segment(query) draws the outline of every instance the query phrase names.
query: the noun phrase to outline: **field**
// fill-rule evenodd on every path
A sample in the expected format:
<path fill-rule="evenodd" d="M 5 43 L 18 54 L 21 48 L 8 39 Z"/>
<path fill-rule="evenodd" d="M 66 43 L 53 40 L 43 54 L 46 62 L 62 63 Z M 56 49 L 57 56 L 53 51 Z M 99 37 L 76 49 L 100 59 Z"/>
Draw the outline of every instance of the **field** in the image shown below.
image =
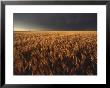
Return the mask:
<path fill-rule="evenodd" d="M 97 32 L 95 31 L 46 31 L 26 32 L 14 31 L 14 43 L 13 47 L 14 59 L 14 75 L 97 75 Z"/>

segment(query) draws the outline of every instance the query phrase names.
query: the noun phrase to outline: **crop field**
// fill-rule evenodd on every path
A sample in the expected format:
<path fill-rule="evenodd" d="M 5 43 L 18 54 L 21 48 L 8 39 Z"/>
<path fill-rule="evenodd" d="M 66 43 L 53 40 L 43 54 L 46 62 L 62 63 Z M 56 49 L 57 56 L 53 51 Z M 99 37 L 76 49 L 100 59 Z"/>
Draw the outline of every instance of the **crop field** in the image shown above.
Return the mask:
<path fill-rule="evenodd" d="M 32 31 L 34 32 L 30 31 L 14 31 L 14 41 L 13 50 L 14 60 L 13 65 L 14 75 L 97 75 L 97 31 Z"/>

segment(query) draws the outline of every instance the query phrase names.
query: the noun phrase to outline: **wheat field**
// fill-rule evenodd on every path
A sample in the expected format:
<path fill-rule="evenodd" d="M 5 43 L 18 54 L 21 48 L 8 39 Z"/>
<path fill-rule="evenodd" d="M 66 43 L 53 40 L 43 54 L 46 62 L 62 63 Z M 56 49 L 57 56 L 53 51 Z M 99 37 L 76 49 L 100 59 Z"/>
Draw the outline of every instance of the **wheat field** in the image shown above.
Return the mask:
<path fill-rule="evenodd" d="M 32 31 L 34 32 L 28 31 L 23 32 L 21 31 L 14 31 L 14 42 L 13 49 L 14 61 L 13 65 L 14 75 L 97 75 L 97 31 Z"/>

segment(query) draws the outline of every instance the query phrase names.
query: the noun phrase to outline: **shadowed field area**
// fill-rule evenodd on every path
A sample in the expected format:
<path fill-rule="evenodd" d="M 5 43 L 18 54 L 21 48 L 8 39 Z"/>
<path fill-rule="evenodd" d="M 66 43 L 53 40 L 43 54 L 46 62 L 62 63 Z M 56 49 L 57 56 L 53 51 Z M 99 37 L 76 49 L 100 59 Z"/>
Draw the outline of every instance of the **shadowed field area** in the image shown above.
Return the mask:
<path fill-rule="evenodd" d="M 23 32 L 24 31 L 20 32 L 14 31 L 14 43 L 13 48 L 14 52 L 14 63 L 13 67 L 14 71 L 14 75 L 97 75 L 97 32 L 95 31 L 43 31 L 29 32 L 31 31 Z"/>

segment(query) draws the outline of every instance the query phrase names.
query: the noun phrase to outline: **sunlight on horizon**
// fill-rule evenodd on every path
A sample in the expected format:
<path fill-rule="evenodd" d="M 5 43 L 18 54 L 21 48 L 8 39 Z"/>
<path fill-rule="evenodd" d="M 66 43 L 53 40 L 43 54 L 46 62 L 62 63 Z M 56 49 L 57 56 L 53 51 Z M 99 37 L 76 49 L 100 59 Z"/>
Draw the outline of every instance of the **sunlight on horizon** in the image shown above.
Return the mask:
<path fill-rule="evenodd" d="M 14 31 L 40 31 L 45 30 L 43 28 L 39 28 L 33 29 L 29 28 L 31 29 L 25 28 L 16 28 L 15 26 Z"/>

